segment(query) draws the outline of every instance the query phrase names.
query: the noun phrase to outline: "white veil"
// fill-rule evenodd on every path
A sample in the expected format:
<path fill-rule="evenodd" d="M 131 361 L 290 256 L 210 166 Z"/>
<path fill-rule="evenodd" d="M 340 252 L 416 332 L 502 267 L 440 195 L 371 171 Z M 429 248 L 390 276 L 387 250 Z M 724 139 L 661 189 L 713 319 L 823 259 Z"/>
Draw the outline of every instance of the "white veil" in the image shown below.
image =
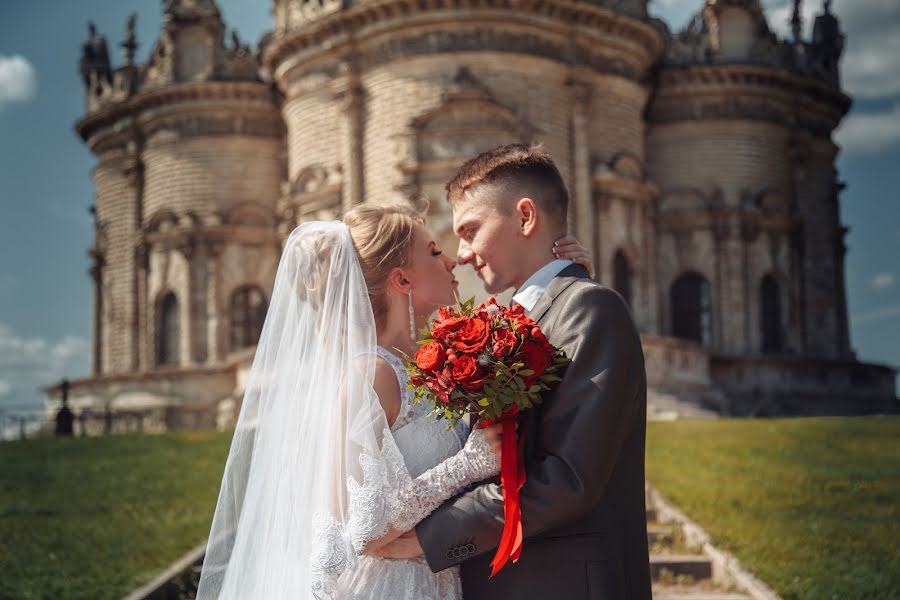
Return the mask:
<path fill-rule="evenodd" d="M 198 589 L 197 599 L 316 598 L 332 596 L 338 575 L 353 564 L 366 542 L 384 534 L 397 507 L 397 477 L 409 478 L 389 431 L 386 418 L 372 386 L 376 340 L 374 319 L 365 283 L 348 227 L 341 222 L 317 222 L 300 225 L 289 236 L 280 261 L 269 308 L 253 362 L 222 481 Z"/>

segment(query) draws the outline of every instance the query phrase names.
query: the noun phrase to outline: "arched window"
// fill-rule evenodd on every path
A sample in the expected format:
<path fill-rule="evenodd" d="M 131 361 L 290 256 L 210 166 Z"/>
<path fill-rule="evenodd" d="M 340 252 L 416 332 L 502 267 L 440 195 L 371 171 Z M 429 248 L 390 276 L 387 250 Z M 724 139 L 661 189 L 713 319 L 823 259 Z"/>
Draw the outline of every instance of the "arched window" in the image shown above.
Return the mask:
<path fill-rule="evenodd" d="M 710 288 L 709 284 L 705 278 L 695 273 L 690 273 L 682 276 L 673 283 L 670 293 L 672 322 L 672 332 L 674 336 L 698 342 L 706 346 L 710 345 L 712 340 L 711 327 L 712 322 Z"/>
<path fill-rule="evenodd" d="M 621 249 L 616 251 L 613 260 L 613 287 L 623 298 L 630 307 L 632 303 L 632 294 L 631 289 L 632 269 L 625 254 Z"/>
<path fill-rule="evenodd" d="M 157 365 L 177 365 L 179 361 L 179 310 L 177 297 L 170 291 L 159 301 L 157 309 L 156 361 Z"/>
<path fill-rule="evenodd" d="M 760 299 L 762 346 L 762 353 L 775 353 L 784 350 L 784 339 L 781 318 L 781 300 L 780 287 L 775 277 L 768 273 L 762 280 L 760 291 Z"/>
<path fill-rule="evenodd" d="M 232 296 L 231 305 L 231 350 L 233 351 L 252 346 L 257 344 L 261 333 L 267 310 L 267 300 L 262 290 L 254 286 L 245 286 L 236 290 Z"/>

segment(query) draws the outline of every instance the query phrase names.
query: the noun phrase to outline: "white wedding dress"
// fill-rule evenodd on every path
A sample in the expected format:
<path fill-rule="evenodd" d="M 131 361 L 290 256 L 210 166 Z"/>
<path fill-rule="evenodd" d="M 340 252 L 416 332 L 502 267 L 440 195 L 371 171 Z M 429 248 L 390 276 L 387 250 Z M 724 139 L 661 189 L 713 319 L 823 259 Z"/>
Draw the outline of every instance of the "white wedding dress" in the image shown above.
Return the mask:
<path fill-rule="evenodd" d="M 223 476 L 198 587 L 197 600 L 239 600 L 452 599 L 460 598 L 460 579 L 455 569 L 433 574 L 424 560 L 388 560 L 366 556 L 366 546 L 391 531 L 408 531 L 454 494 L 499 472 L 499 463 L 480 428 L 469 434 L 464 424 L 447 430 L 446 422 L 427 419 L 428 403 L 414 404 L 403 365 L 396 355 L 377 347 L 377 333 L 369 295 L 349 227 L 339 222 L 308 222 L 297 227 L 285 241 L 265 321 L 249 375 Z M 394 368 L 402 394 L 402 409 L 394 424 L 389 424 L 374 387 L 374 373 L 379 355 Z"/>
<path fill-rule="evenodd" d="M 342 599 L 457 600 L 462 597 L 458 567 L 453 567 L 434 574 L 423 557 L 410 560 L 383 559 L 363 555 L 352 570 L 345 571 L 339 580 L 337 597 Z M 394 439 L 411 477 L 416 478 L 461 451 L 469 434 L 469 427 L 462 421 L 448 431 L 445 422 L 426 417 L 429 411 L 427 403 L 413 404 L 414 393 L 407 389 L 408 375 L 400 359 L 386 349 L 379 347 L 376 353 L 390 364 L 397 375 L 403 400 L 398 416 L 391 428 Z"/>

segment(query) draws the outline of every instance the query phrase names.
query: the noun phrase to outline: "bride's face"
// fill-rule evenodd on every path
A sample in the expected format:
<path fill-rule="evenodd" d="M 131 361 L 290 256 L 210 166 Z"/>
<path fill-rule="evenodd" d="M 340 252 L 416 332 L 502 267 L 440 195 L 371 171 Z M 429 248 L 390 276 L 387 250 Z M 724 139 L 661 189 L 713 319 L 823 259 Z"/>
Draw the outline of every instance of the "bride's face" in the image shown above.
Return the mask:
<path fill-rule="evenodd" d="M 417 225 L 414 231 L 409 267 L 405 270 L 412 287 L 412 292 L 415 311 L 419 315 L 429 315 L 440 307 L 455 304 L 455 293 L 458 283 L 453 273 L 456 262 L 439 248 L 431 234 L 425 226 Z"/>

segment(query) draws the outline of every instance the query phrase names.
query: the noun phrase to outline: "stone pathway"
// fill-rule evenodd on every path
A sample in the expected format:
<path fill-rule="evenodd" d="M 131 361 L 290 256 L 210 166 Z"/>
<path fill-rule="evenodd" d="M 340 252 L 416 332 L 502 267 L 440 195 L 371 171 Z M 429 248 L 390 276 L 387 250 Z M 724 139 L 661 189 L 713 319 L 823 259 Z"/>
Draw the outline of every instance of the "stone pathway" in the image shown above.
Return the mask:
<path fill-rule="evenodd" d="M 737 591 L 731 586 L 713 579 L 713 562 L 698 549 L 692 548 L 686 543 L 678 525 L 674 523 L 659 523 L 656 511 L 648 495 L 647 502 L 648 539 L 650 547 L 650 562 L 654 600 L 752 600 L 750 596 Z"/>

